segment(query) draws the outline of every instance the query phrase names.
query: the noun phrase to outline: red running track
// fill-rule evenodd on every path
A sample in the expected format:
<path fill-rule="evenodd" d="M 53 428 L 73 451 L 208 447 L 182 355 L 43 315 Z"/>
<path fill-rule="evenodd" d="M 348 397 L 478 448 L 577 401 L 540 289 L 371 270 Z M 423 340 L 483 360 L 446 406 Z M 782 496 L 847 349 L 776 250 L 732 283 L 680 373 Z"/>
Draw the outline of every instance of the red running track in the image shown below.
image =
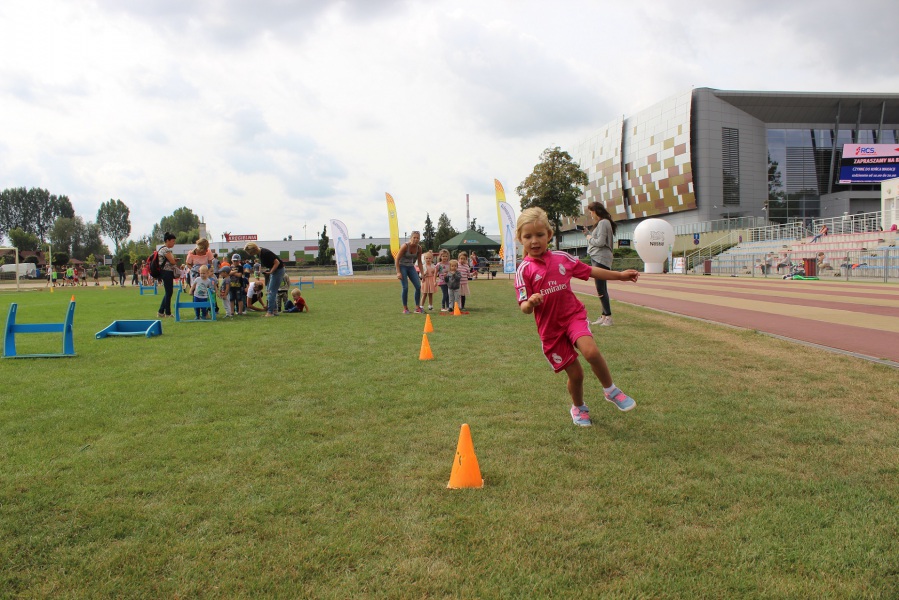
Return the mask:
<path fill-rule="evenodd" d="M 837 281 L 752 280 L 733 278 L 663 274 L 659 275 L 641 274 L 638 283 L 609 282 L 609 292 L 612 300 L 754 330 L 894 363 L 899 367 L 899 288 L 893 284 L 865 284 Z M 591 316 L 599 311 L 593 282 L 573 282 L 575 291 L 594 296 L 593 302 L 583 297 Z"/>

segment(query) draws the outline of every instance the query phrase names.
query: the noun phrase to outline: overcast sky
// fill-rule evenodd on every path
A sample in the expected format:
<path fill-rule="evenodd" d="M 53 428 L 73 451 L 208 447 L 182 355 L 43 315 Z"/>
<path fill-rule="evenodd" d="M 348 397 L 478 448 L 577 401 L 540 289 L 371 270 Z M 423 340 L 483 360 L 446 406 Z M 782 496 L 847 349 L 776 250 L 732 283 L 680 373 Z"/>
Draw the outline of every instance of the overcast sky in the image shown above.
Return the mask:
<path fill-rule="evenodd" d="M 569 150 L 605 123 L 693 87 L 745 90 L 899 92 L 899 53 L 894 50 L 899 3 L 893 0 L 763 2 L 728 0 L 712 2 L 503 1 L 295 0 L 3 0 L 0 4 L 0 187 L 38 187 L 69 196 L 79 216 L 94 222 L 99 204 L 114 197 L 131 209 L 132 237 L 148 233 L 160 218 L 185 205 L 204 218 L 215 242 L 225 232 L 259 235 L 261 240 L 315 238 L 331 217 L 345 221 L 351 236 L 388 236 L 385 191 L 396 199 L 401 234 L 421 227 L 428 212 L 434 221 L 444 211 L 459 231 L 465 226 L 465 194 L 471 194 L 471 215 L 491 233 L 497 232 L 493 178 L 499 179 L 516 211 L 520 205 L 515 190 L 550 145 Z"/>

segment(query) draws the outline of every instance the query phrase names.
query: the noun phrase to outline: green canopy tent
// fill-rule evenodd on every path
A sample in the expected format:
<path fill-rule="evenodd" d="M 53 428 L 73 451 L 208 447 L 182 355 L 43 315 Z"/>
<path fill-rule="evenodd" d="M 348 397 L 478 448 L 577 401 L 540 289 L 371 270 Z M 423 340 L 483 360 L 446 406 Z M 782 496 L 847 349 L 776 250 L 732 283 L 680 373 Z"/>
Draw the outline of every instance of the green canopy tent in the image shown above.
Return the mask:
<path fill-rule="evenodd" d="M 469 252 L 474 251 L 478 252 L 499 251 L 501 244 L 478 232 L 470 229 L 448 240 L 439 246 L 439 249 L 446 249 L 452 252 L 463 250 Z"/>

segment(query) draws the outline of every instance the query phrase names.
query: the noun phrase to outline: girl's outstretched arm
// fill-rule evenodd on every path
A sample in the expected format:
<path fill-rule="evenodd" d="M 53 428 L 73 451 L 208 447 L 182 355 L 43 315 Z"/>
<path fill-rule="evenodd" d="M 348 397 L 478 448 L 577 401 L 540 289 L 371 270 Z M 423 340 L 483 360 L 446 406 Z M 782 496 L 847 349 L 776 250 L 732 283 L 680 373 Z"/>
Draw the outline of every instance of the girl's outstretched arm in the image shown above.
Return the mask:
<path fill-rule="evenodd" d="M 624 271 L 613 271 L 597 267 L 592 267 L 591 277 L 595 279 L 610 280 L 631 281 L 636 282 L 639 276 L 639 272 L 633 269 L 629 269 Z"/>

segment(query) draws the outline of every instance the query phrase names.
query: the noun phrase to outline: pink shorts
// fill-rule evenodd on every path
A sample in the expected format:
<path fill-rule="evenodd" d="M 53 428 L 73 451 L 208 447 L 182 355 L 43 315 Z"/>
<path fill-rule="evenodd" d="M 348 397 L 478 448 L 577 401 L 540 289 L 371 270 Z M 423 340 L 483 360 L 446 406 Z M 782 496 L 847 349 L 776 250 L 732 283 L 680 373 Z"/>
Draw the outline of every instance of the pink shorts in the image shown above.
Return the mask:
<path fill-rule="evenodd" d="M 587 318 L 573 320 L 569 325 L 565 333 L 552 340 L 542 340 L 543 353 L 556 373 L 563 370 L 575 360 L 578 355 L 574 345 L 577 339 L 584 336 L 592 336 Z"/>

